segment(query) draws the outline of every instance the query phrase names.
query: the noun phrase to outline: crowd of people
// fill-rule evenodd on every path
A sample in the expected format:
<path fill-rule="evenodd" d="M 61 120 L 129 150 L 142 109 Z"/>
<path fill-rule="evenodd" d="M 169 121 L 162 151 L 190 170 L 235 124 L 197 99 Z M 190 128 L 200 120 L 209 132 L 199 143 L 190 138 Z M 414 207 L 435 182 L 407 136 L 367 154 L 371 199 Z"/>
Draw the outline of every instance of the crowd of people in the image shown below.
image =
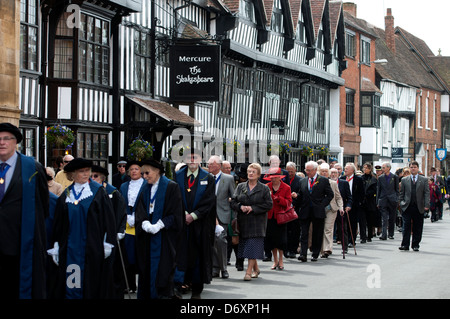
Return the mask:
<path fill-rule="evenodd" d="M 289 161 L 282 169 L 279 157 L 272 155 L 265 171 L 259 163 L 233 165 L 214 155 L 202 167 L 202 153 L 194 149 L 184 153 L 184 161 L 176 166 L 173 181 L 165 176 L 165 168 L 160 161 L 151 158 L 139 161 L 118 161 L 116 174 L 111 177 L 112 185 L 108 183 L 109 171 L 87 159 L 64 155 L 56 170 L 44 167 L 33 158 L 17 153 L 17 145 L 23 139 L 20 129 L 8 123 L 0 123 L 0 286 L 10 288 L 1 290 L 1 298 L 95 299 L 100 298 L 124 299 L 135 291 L 138 299 L 181 298 L 190 291 L 192 299 L 200 298 L 205 285 L 215 278 L 227 279 L 234 251 L 237 271 L 245 271 L 244 281 L 256 280 L 261 272 L 259 261 L 272 261 L 271 271 L 284 271 L 284 258 L 295 258 L 306 263 L 310 252 L 311 263 L 334 254 L 344 254 L 358 243 L 365 244 L 377 237 L 381 240 L 393 239 L 396 228 L 401 229 L 403 234 L 400 250 L 419 250 L 424 219 L 430 217 L 433 222 L 442 219 L 444 202 L 448 196 L 445 181 L 433 167 L 428 178 L 421 174 L 417 161 L 411 161 L 408 166 L 393 173 L 389 162 L 373 167 L 371 163 L 365 163 L 360 171 L 354 163 L 339 164 L 335 159 L 306 162 L 303 173 L 297 171 L 297 164 Z M 294 216 L 286 222 L 287 215 Z"/>

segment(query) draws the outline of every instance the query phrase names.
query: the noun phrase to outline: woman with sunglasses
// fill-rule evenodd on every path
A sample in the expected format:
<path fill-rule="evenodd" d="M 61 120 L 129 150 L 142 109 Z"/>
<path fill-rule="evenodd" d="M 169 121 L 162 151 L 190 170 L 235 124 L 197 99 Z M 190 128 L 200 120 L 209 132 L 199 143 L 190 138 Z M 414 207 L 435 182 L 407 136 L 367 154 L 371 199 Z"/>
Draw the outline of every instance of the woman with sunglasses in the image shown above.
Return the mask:
<path fill-rule="evenodd" d="M 136 260 L 139 276 L 137 299 L 172 298 L 176 257 L 176 248 L 183 226 L 185 218 L 180 190 L 178 184 L 164 176 L 164 168 L 161 163 L 153 159 L 145 160 L 141 168 L 146 182 L 136 205 Z"/>

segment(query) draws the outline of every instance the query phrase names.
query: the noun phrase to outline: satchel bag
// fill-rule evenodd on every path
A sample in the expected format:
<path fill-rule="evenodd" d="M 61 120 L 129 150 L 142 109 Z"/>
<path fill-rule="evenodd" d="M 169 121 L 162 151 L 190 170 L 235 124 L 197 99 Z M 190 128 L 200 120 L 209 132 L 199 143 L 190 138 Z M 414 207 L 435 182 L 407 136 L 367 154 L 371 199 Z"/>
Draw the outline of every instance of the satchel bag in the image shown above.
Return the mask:
<path fill-rule="evenodd" d="M 276 215 L 276 220 L 278 225 L 280 225 L 285 224 L 298 218 L 298 216 L 293 206 L 291 205 L 289 208 L 284 211 L 278 212 Z"/>

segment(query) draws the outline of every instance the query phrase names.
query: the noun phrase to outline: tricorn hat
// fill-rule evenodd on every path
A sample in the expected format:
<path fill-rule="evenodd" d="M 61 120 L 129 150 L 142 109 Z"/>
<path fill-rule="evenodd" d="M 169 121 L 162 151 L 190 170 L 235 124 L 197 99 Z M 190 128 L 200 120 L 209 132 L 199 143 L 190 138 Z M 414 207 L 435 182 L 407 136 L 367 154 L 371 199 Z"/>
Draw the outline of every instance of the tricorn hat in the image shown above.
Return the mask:
<path fill-rule="evenodd" d="M 92 172 L 95 172 L 100 173 L 106 176 L 106 178 L 109 174 L 109 171 L 105 168 L 102 167 L 98 165 L 93 165 L 92 168 Z"/>
<path fill-rule="evenodd" d="M 23 137 L 21 132 L 19 128 L 14 125 L 10 123 L 4 122 L 6 123 L 0 123 L 0 132 L 9 132 L 13 134 L 16 138 L 18 144 L 19 143 L 21 142 Z"/>
<path fill-rule="evenodd" d="M 82 158 L 75 158 L 69 162 L 64 168 L 64 171 L 67 172 L 73 172 L 79 169 L 86 168 L 92 168 L 93 164 L 94 163 L 90 160 Z"/>
<path fill-rule="evenodd" d="M 164 166 L 158 161 L 153 158 L 150 158 L 141 162 L 141 166 L 146 165 L 148 165 L 156 168 L 160 170 L 161 174 L 165 173 L 164 172 Z"/>

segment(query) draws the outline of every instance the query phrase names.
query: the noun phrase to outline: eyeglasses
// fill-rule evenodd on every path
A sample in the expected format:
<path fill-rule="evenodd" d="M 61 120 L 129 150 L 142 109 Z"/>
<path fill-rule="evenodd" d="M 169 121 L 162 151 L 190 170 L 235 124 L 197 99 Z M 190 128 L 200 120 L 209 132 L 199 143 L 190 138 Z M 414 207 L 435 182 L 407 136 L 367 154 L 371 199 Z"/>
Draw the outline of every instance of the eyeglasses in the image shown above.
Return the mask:
<path fill-rule="evenodd" d="M 147 171 L 142 173 L 145 175 L 147 175 L 151 173 Z"/>
<path fill-rule="evenodd" d="M 0 137 L 0 141 L 4 141 L 7 142 L 11 140 L 16 139 L 15 137 L 5 136 L 4 137 Z"/>
<path fill-rule="evenodd" d="M 117 165 L 118 168 L 126 167 L 126 165 Z"/>
<path fill-rule="evenodd" d="M 63 162 L 67 164 L 68 163 L 70 163 L 70 161 L 68 161 L 64 160 Z"/>
<path fill-rule="evenodd" d="M 97 174 L 92 174 L 93 179 L 94 178 L 98 178 L 100 176 Z"/>

